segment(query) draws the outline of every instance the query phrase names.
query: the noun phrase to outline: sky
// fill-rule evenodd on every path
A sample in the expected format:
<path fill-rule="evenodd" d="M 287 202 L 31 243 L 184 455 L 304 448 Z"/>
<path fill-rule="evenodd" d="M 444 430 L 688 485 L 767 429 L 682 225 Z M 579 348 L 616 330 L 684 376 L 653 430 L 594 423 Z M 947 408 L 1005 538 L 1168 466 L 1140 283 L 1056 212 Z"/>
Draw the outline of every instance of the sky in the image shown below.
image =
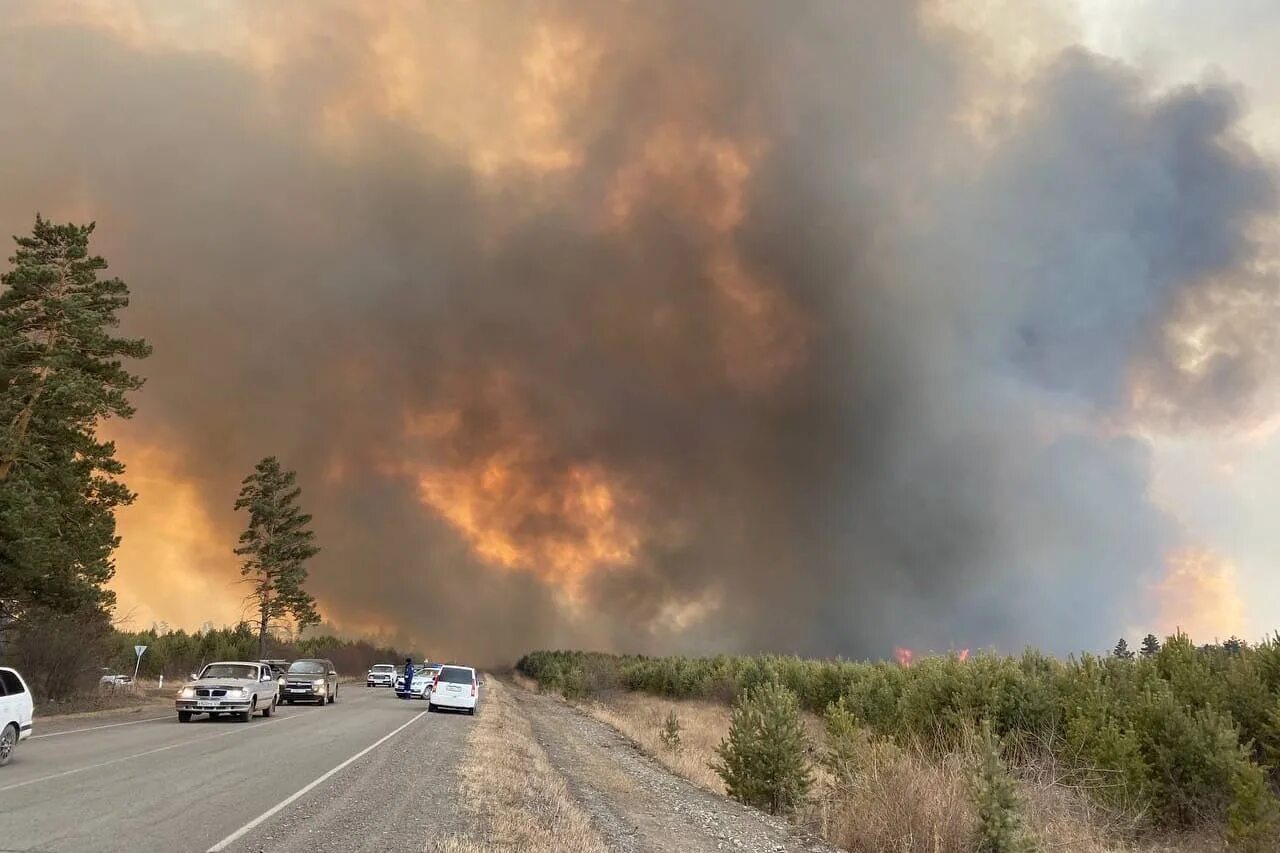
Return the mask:
<path fill-rule="evenodd" d="M 23 233 L 35 215 L 97 223 L 94 246 L 134 293 L 123 326 L 154 344 L 133 421 L 106 423 L 138 500 L 119 514 L 118 619 L 133 626 L 225 624 L 245 613 L 233 545 L 243 522 L 232 509 L 240 479 L 268 453 L 296 471 L 322 547 L 310 580 L 328 628 L 494 662 L 546 645 L 654 652 L 760 651 L 879 657 L 897 647 L 1093 650 L 1182 627 L 1198 639 L 1262 636 L 1280 624 L 1280 528 L 1269 522 L 1280 490 L 1276 244 L 1280 170 L 1280 9 L 1258 0 L 1133 0 L 593 3 L 304 3 L 6 0 L 0 23 L 0 231 Z"/>

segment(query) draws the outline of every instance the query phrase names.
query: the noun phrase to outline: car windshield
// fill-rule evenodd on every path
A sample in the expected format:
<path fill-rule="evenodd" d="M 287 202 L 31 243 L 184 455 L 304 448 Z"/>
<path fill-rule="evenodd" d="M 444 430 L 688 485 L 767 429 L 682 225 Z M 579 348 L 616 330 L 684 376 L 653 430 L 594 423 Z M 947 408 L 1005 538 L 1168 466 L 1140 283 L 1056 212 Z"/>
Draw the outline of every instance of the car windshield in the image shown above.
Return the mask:
<path fill-rule="evenodd" d="M 322 662 L 316 661 L 296 661 L 290 667 L 289 672 L 293 673 L 312 674 L 324 674 L 326 671 L 325 666 Z"/>
<path fill-rule="evenodd" d="M 388 664 L 378 664 L 373 667 L 374 672 L 386 673 L 395 672 L 395 666 Z"/>
<path fill-rule="evenodd" d="M 473 681 L 472 670 L 459 667 L 446 667 L 441 668 L 438 680 L 445 683 L 469 684 Z"/>
<path fill-rule="evenodd" d="M 219 678 L 253 680 L 258 679 L 258 668 L 254 666 L 241 664 L 225 664 L 215 663 L 207 666 L 201 674 L 201 678 Z"/>

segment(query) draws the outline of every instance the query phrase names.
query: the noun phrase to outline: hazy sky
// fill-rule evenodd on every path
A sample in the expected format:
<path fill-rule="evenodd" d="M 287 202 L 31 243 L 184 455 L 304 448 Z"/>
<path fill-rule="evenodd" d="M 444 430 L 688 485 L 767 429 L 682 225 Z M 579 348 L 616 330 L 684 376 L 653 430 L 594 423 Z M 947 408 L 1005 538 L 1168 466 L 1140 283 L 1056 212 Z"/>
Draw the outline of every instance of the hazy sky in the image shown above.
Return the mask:
<path fill-rule="evenodd" d="M 156 345 L 134 422 L 109 424 L 139 501 L 121 514 L 117 581 L 122 617 L 194 627 L 238 618 L 233 504 L 240 477 L 268 452 L 297 470 L 324 549 L 311 586 L 336 629 L 416 641 L 439 653 L 497 658 L 546 644 L 685 651 L 772 649 L 818 654 L 881 655 L 896 646 L 1089 649 L 1181 625 L 1201 640 L 1280 627 L 1280 533 L 1270 517 L 1280 495 L 1276 236 L 1280 154 L 1280 6 L 1258 0 L 699 2 L 306 3 L 8 0 L 0 17 L 0 232 L 24 232 L 35 214 L 99 222 L 96 246 L 135 294 L 125 325 Z"/>

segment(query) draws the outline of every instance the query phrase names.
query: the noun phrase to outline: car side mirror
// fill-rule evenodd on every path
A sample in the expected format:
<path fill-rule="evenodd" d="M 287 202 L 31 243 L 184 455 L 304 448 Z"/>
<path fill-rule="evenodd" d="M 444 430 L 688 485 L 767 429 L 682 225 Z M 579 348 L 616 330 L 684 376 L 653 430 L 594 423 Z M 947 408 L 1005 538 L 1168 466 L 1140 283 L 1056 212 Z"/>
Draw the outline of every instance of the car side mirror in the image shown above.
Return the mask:
<path fill-rule="evenodd" d="M 337 670 L 332 670 L 327 673 L 331 676 L 336 676 L 339 674 L 335 671 Z"/>
<path fill-rule="evenodd" d="M 195 681 L 193 680 L 198 680 L 199 676 L 195 673 L 190 673 L 189 675 L 189 679 Z"/>

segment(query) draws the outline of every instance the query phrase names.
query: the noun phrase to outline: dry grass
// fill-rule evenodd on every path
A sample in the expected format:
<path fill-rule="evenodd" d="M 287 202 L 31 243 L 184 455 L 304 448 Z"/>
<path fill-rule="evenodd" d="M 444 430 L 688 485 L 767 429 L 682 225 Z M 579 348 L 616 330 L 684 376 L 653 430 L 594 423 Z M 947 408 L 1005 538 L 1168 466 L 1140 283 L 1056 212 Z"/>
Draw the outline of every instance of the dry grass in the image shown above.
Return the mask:
<path fill-rule="evenodd" d="M 562 776 L 552 767 L 544 750 L 535 741 L 528 720 L 521 714 L 512 697 L 497 678 L 487 677 L 487 698 L 468 740 L 468 761 L 460 765 L 459 800 L 482 831 L 480 838 L 464 839 L 450 838 L 434 844 L 430 849 L 447 853 L 479 853 L 483 851 L 582 851 L 603 853 L 607 848 L 569 792 Z"/>
<path fill-rule="evenodd" d="M 815 784 L 809 808 L 796 818 L 806 829 L 853 853 L 966 853 L 972 849 L 972 835 L 976 819 L 970 793 L 976 758 L 975 743 L 939 759 L 914 746 L 867 738 L 862 747 L 856 784 L 839 785 L 817 762 L 823 741 L 822 721 L 811 714 L 804 719 L 814 748 Z M 1018 773 L 1025 825 L 1041 850 L 1077 853 L 1158 853 L 1198 853 L 1223 849 L 1215 834 L 1158 839 L 1140 838 L 1141 816 L 1118 814 L 1101 809 L 1086 791 L 1072 786 L 1049 766 L 1029 764 Z M 619 693 L 582 705 L 593 717 L 613 727 L 672 772 L 710 790 L 724 794 L 724 783 L 710 766 L 716 759 L 715 750 L 727 733 L 732 709 L 717 702 L 681 701 L 638 693 Z M 681 749 L 675 753 L 662 742 L 661 733 L 668 714 L 674 711 L 680 723 Z"/>
<path fill-rule="evenodd" d="M 680 701 L 635 693 L 625 693 L 585 705 L 584 709 L 592 716 L 617 730 L 675 774 L 717 793 L 725 794 L 724 782 L 710 766 L 716 759 L 715 750 L 728 731 L 731 714 L 730 709 L 722 704 L 704 701 Z M 673 752 L 662 741 L 661 734 L 665 720 L 670 712 L 675 712 L 680 724 L 681 748 Z"/>

